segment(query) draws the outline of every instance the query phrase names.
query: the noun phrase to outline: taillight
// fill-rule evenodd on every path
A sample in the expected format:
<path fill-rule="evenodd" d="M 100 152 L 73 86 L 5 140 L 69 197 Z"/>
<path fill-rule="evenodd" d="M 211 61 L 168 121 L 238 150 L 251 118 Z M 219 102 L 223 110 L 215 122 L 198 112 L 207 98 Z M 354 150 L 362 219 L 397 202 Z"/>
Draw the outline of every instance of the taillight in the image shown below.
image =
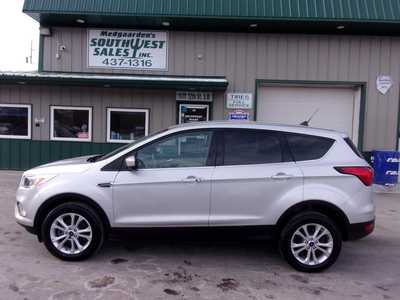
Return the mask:
<path fill-rule="evenodd" d="M 362 183 L 363 182 L 366 186 L 371 186 L 373 182 L 374 173 L 372 168 L 370 167 L 335 167 L 335 168 L 338 172 L 343 174 L 352 175 L 358 177 Z"/>

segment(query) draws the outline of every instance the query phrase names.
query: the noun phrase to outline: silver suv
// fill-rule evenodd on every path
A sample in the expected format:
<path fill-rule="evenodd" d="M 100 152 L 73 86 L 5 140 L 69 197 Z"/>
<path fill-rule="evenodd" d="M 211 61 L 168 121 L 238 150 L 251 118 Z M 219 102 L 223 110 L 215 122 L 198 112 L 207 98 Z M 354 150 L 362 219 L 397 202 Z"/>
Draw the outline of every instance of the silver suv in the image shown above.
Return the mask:
<path fill-rule="evenodd" d="M 37 167 L 24 173 L 17 194 L 15 212 L 17 222 L 36 234 L 52 254 L 64 260 L 75 261 L 87 258 L 99 249 L 108 235 L 121 229 L 189 228 L 204 229 L 222 232 L 246 233 L 249 237 L 254 233 L 276 238 L 283 256 L 295 269 L 310 272 L 323 270 L 333 264 L 339 256 L 342 241 L 357 239 L 370 234 L 374 228 L 374 206 L 371 189 L 373 171 L 347 136 L 338 132 L 304 127 L 247 123 L 210 122 L 171 127 L 167 130 L 136 141 L 108 154 L 64 160 Z"/>

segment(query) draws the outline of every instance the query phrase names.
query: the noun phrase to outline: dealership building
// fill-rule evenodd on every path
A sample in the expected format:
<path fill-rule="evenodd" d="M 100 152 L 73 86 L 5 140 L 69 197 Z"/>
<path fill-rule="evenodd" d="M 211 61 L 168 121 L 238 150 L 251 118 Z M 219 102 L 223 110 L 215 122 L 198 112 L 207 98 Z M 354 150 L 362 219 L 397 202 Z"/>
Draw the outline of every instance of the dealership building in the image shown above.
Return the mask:
<path fill-rule="evenodd" d="M 399 142 L 400 20 L 400 2 L 396 0 L 166 0 L 57 0 L 25 0 L 24 12 L 40 23 L 39 63 L 37 72 L 0 72 L 0 169 L 21 170 L 47 162 L 67 157 L 105 152 L 175 124 L 211 120 L 252 120 L 275 123 L 296 124 L 309 120 L 310 126 L 345 131 L 365 153 L 377 149 L 396 150 Z"/>

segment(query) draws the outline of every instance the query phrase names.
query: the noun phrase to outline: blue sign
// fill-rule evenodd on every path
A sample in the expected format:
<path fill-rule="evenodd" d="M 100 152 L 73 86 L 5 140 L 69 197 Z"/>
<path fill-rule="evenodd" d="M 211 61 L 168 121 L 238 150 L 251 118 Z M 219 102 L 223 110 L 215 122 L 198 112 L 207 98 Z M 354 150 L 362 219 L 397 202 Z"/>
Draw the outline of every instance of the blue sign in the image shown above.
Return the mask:
<path fill-rule="evenodd" d="M 392 151 L 373 151 L 373 165 L 375 174 L 374 177 L 374 183 L 380 185 L 394 185 L 398 183 L 399 169 L 400 156 L 400 152 Z"/>
<path fill-rule="evenodd" d="M 229 114 L 229 120 L 237 120 L 246 121 L 250 119 L 250 114 L 248 112 L 242 111 L 235 111 L 230 113 Z"/>

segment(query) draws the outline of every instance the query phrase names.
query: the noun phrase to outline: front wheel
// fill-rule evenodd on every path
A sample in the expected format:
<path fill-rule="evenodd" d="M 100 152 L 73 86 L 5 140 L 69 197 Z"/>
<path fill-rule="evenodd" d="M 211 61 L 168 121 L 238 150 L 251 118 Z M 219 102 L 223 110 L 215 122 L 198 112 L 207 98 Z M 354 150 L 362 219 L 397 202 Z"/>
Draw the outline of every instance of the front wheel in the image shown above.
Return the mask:
<path fill-rule="evenodd" d="M 316 212 L 306 212 L 296 216 L 286 225 L 282 231 L 280 241 L 280 250 L 283 256 L 290 265 L 296 269 L 303 272 L 319 272 L 329 267 L 336 262 L 341 250 L 342 240 L 341 234 L 336 225 L 331 219 L 324 215 Z"/>
<path fill-rule="evenodd" d="M 68 261 L 77 261 L 86 259 L 92 255 L 102 246 L 104 239 L 104 227 L 96 212 L 90 207 L 84 204 L 71 202 L 60 205 L 49 212 L 44 221 L 42 227 L 42 235 L 44 243 L 49 252 L 60 259 Z"/>

